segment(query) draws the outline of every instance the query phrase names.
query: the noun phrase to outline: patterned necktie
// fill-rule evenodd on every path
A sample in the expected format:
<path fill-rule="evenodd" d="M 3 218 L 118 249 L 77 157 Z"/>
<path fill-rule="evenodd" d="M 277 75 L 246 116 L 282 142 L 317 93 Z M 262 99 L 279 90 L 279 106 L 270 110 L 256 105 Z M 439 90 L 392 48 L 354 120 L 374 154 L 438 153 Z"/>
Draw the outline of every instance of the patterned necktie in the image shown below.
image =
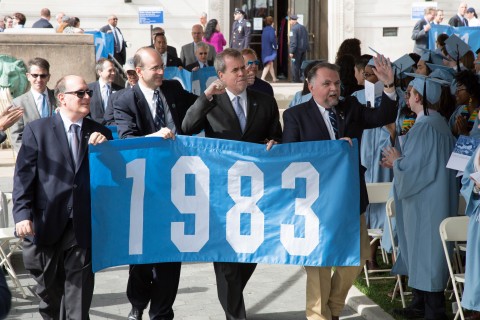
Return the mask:
<path fill-rule="evenodd" d="M 45 92 L 44 94 L 43 92 L 42 97 L 43 97 L 42 102 L 42 108 L 41 117 L 44 118 L 48 117 L 49 115 L 49 111 L 47 99 Z"/>
<path fill-rule="evenodd" d="M 165 112 L 164 105 L 162 100 L 160 96 L 159 90 L 155 90 L 154 92 L 154 96 L 156 103 L 156 109 L 154 121 L 155 128 L 158 132 L 162 127 L 166 127 Z"/>
<path fill-rule="evenodd" d="M 338 127 L 337 122 L 336 115 L 332 108 L 327 108 L 329 109 L 326 109 L 328 113 L 330 122 L 333 129 L 335 135 L 335 139 L 338 139 Z"/>
<path fill-rule="evenodd" d="M 78 164 L 79 159 L 80 139 L 80 126 L 76 124 L 71 124 L 70 129 L 71 134 L 72 132 L 71 146 L 71 150 L 75 166 Z"/>
<path fill-rule="evenodd" d="M 244 133 L 246 124 L 246 119 L 244 111 L 241 104 L 241 98 L 242 97 L 238 96 L 234 99 L 235 101 L 233 105 L 234 105 L 234 109 L 239 121 L 242 132 L 243 133 Z"/>

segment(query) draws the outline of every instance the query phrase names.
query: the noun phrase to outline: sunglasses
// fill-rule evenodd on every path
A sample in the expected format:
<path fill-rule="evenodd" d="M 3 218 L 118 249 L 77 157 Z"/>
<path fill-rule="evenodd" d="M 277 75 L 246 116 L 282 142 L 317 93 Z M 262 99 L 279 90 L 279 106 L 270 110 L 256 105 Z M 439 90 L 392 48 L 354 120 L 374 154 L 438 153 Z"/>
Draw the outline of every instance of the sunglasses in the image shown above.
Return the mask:
<path fill-rule="evenodd" d="M 81 99 L 84 98 L 85 94 L 88 94 L 90 98 L 91 96 L 92 98 L 93 90 L 77 90 L 79 91 L 64 92 L 64 94 L 71 94 L 76 96 Z"/>
<path fill-rule="evenodd" d="M 202 55 L 206 55 L 209 53 L 205 52 L 200 52 L 197 54 Z"/>
<path fill-rule="evenodd" d="M 44 79 L 48 77 L 50 75 L 48 74 L 30 74 L 32 77 L 36 79 L 37 77 L 41 77 L 39 78 Z"/>
<path fill-rule="evenodd" d="M 258 60 L 251 61 L 251 60 L 247 62 L 247 66 L 252 66 L 254 64 L 258 66 L 260 63 L 260 61 Z"/>

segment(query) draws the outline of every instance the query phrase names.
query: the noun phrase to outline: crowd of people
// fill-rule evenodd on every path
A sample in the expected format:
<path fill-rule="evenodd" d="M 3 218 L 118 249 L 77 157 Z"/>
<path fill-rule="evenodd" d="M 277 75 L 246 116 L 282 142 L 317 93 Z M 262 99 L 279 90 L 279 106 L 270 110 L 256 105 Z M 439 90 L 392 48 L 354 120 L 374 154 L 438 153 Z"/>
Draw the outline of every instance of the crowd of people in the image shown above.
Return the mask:
<path fill-rule="evenodd" d="M 426 7 L 424 18 L 415 25 L 412 35 L 415 45 L 414 51 L 393 62 L 381 54 L 362 54 L 359 39 L 346 39 L 338 49 L 335 64 L 321 60 L 310 62 L 302 72 L 301 66 L 308 48 L 308 33 L 295 14 L 290 16 L 291 32 L 290 52 L 293 68 L 293 80 L 305 84 L 283 115 L 283 129 L 272 86 L 264 80 L 269 73 L 273 82 L 277 81 L 273 66 L 278 46 L 272 17 L 265 17 L 260 58 L 250 47 L 251 26 L 242 9 L 235 9 L 229 48 L 216 19 L 208 20 L 204 12 L 191 30 L 192 41 L 177 49 L 167 44 L 166 30 L 159 27 L 151 29 L 152 44 L 138 49 L 133 57 L 126 58 L 126 41 L 118 25 L 118 17 L 112 14 L 100 31 L 114 34 L 114 59 L 123 66 L 128 79 L 124 87 L 114 83 L 117 71 L 113 60 L 99 59 L 94 68 L 99 80 L 87 84 L 80 76 L 63 76 L 51 91 L 48 87 L 51 66 L 45 58 L 37 57 L 28 61 L 26 74 L 31 89 L 13 100 L 13 106 L 0 114 L 0 139 L 5 139 L 4 131 L 10 127 L 13 147 L 18 156 L 14 176 L 13 211 L 17 236 L 24 238 L 23 262 L 35 280 L 40 301 L 39 312 L 45 318 L 59 318 L 62 313 L 73 319 L 87 319 L 93 293 L 94 277 L 91 268 L 90 186 L 87 150 L 89 144 L 98 144 L 114 138 L 105 125 L 116 125 L 120 139 L 155 136 L 170 139 L 178 135 L 192 135 L 203 131 L 206 137 L 265 144 L 268 151 L 274 144 L 324 140 L 340 140 L 351 145 L 354 137 L 359 143 L 360 194 L 359 199 L 361 265 L 356 267 L 306 267 L 306 316 L 308 320 L 339 319 L 348 291 L 366 262 L 369 269 L 377 269 L 376 246 L 370 246 L 366 228 L 384 228 L 385 205 L 369 205 L 366 182 L 393 182 L 392 192 L 397 212 L 396 230 L 400 252 L 392 272 L 406 276 L 413 293 L 412 303 L 406 308 L 394 311 L 407 318 L 447 319 L 444 292 L 449 277 L 438 229 L 442 219 L 456 214 L 460 187 L 456 172 L 445 167 L 459 135 L 479 137 L 480 80 L 480 57 L 457 36 L 438 36 L 436 50 L 427 50 L 430 23 L 442 23 L 443 11 Z M 181 273 L 181 262 L 130 265 L 126 294 L 132 306 L 127 319 L 141 319 L 147 308 L 150 319 L 174 319 L 173 307 Z M 252 263 L 224 263 L 214 262 L 219 300 L 227 319 L 247 319 L 243 291 L 256 266 Z M 214 67 L 218 77 L 198 96 L 183 89 L 178 81 L 164 79 L 164 68 L 173 66 L 194 72 L 202 67 Z M 473 229 L 478 222 L 480 184 L 466 176 L 462 182 Z M 60 13 L 57 17 L 57 32 L 79 32 L 79 20 Z M 467 308 L 480 311 L 478 287 L 472 280 L 464 296 Z M 477 254 L 467 243 L 467 279 L 478 279 Z M 475 18 L 467 18 L 474 10 L 461 3 L 458 14 L 449 22 L 467 25 Z M 25 25 L 25 16 L 17 13 L 4 19 L 5 27 Z M 42 9 L 40 18 L 33 26 L 51 28 L 49 9 Z M 480 171 L 480 150 L 472 159 L 469 171 Z M 265 68 L 258 77 L 261 62 Z"/>

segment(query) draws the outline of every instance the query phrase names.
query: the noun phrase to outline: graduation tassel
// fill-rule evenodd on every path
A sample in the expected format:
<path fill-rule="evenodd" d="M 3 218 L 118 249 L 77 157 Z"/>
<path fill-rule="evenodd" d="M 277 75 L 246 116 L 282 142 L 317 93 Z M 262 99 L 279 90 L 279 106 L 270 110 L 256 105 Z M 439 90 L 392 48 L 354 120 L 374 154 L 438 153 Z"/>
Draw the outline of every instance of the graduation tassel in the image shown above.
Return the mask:
<path fill-rule="evenodd" d="M 423 105 L 424 115 L 429 115 L 428 108 L 427 91 L 427 81 L 425 78 L 424 83 L 424 88 L 423 93 L 424 91 L 423 98 Z"/>
<path fill-rule="evenodd" d="M 460 72 L 461 71 L 460 64 L 460 56 L 459 47 L 457 43 L 457 57 L 456 61 L 457 65 L 457 72 Z"/>

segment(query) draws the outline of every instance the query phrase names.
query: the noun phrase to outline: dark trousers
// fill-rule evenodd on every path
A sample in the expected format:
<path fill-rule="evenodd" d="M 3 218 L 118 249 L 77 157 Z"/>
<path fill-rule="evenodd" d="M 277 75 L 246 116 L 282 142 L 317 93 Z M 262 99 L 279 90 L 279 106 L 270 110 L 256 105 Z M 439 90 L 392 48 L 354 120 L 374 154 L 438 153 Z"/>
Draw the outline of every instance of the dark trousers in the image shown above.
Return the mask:
<path fill-rule="evenodd" d="M 301 68 L 302 64 L 305 59 L 305 52 L 296 52 L 293 57 L 294 61 L 292 61 L 292 81 L 295 82 L 302 82 L 304 78 L 303 74 L 301 72 Z"/>
<path fill-rule="evenodd" d="M 150 319 L 161 320 L 170 320 L 174 318 L 173 308 L 172 307 L 176 297 L 179 283 L 181 267 L 181 263 L 177 262 L 173 263 L 162 263 L 152 264 L 130 265 L 130 270 L 127 288 L 127 296 L 133 307 L 143 311 L 150 301 L 150 308 L 149 313 Z"/>
<path fill-rule="evenodd" d="M 60 241 L 54 245 L 50 246 L 37 245 L 27 239 L 23 242 L 23 256 L 25 268 L 29 271 L 37 283 L 36 292 L 41 299 L 39 307 L 39 311 L 43 319 L 89 319 L 89 311 L 93 295 L 94 285 L 94 275 L 91 268 L 91 250 L 79 247 L 76 242 L 72 223 L 70 221 Z"/>
<path fill-rule="evenodd" d="M 241 320 L 246 319 L 246 313 L 243 295 L 243 291 L 248 281 L 256 268 L 256 264 L 248 263 L 232 263 L 214 262 L 214 268 L 216 276 L 217 286 L 217 292 L 219 300 L 225 312 L 227 320 Z"/>
<path fill-rule="evenodd" d="M 444 292 L 429 292 L 416 289 L 412 289 L 413 297 L 411 304 L 408 306 L 411 308 L 424 311 L 426 320 L 447 320 L 446 312 L 445 307 L 445 297 Z"/>

